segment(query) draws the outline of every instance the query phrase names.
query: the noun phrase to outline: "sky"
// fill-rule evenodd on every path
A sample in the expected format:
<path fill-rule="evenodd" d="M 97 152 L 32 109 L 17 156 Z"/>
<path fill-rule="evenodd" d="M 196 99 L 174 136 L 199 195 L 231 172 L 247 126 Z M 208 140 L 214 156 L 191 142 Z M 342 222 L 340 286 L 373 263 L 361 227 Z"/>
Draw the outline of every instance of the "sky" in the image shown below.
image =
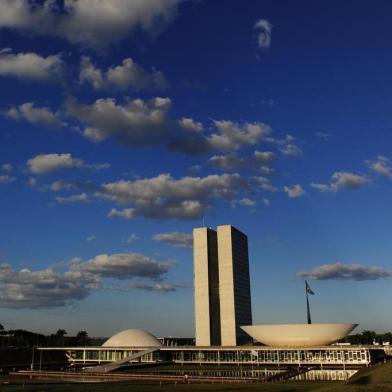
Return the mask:
<path fill-rule="evenodd" d="M 49 334 L 63 327 L 70 335 L 84 329 L 92 336 L 109 336 L 126 328 L 143 328 L 158 336 L 190 336 L 194 335 L 192 233 L 194 227 L 231 224 L 247 234 L 249 242 L 253 320 L 255 324 L 306 322 L 304 278 L 316 294 L 310 298 L 313 322 L 358 322 L 358 330 L 392 331 L 392 316 L 388 304 L 391 297 L 392 167 L 392 77 L 391 24 L 392 4 L 385 0 L 310 1 L 266 0 L 255 1 L 169 0 L 0 0 L 0 323 L 10 329 L 22 328 Z"/>

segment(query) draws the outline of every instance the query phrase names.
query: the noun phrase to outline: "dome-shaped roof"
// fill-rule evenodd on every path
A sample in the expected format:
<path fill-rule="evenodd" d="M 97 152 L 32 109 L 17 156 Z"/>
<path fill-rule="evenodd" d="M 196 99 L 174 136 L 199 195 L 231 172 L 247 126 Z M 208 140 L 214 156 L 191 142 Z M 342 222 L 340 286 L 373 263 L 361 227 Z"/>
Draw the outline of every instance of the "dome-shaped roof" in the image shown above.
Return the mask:
<path fill-rule="evenodd" d="M 114 335 L 105 342 L 102 346 L 107 347 L 158 347 L 162 345 L 155 336 L 143 330 L 135 329 L 129 329 L 120 332 Z"/>

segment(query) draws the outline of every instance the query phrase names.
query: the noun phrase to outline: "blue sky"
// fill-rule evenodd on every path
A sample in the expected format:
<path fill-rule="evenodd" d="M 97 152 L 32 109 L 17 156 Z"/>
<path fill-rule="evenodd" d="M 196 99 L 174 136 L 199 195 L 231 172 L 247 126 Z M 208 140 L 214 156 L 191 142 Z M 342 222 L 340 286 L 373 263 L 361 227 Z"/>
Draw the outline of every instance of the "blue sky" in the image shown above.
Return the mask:
<path fill-rule="evenodd" d="M 385 305 L 391 296 L 392 164 L 391 108 L 391 4 L 387 1 L 239 1 L 121 0 L 117 2 L 77 0 L 55 1 L 0 0 L 0 322 L 9 328 L 26 328 L 46 333 L 65 328 L 70 334 L 84 329 L 91 335 L 107 336 L 127 327 L 144 328 L 158 335 L 193 336 L 193 310 L 191 228 L 231 223 L 249 236 L 253 313 L 255 323 L 305 322 L 303 279 L 307 278 L 316 295 L 311 298 L 314 322 L 358 321 L 361 329 L 392 330 L 392 316 Z"/>

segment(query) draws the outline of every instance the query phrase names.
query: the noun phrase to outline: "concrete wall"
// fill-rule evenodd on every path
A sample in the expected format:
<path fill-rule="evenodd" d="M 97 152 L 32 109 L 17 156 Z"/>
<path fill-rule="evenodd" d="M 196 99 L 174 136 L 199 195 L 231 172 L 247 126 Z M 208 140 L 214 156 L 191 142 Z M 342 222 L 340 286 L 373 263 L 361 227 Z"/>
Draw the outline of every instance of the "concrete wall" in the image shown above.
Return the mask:
<path fill-rule="evenodd" d="M 194 247 L 193 245 L 194 259 L 194 287 L 195 311 L 196 345 L 205 346 L 216 345 L 220 345 L 220 323 L 219 300 L 219 286 L 218 269 L 217 248 L 216 231 L 206 228 L 197 228 L 193 230 Z"/>

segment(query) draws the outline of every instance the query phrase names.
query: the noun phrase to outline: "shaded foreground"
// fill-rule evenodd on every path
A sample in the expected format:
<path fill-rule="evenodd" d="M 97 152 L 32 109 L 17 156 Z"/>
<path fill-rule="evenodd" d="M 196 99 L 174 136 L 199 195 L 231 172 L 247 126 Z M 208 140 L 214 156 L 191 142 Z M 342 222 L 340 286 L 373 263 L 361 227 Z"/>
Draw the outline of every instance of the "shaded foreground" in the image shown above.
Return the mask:
<path fill-rule="evenodd" d="M 131 390 L 135 392 L 180 391 L 243 391 L 299 392 L 313 391 L 322 392 L 339 392 L 364 391 L 375 392 L 392 391 L 392 362 L 375 366 L 371 368 L 363 369 L 349 380 L 345 382 L 309 382 L 295 381 L 279 382 L 268 384 L 195 384 L 188 385 L 184 384 L 154 385 L 146 383 L 115 383 L 93 384 L 58 383 L 51 381 L 45 384 L 44 381 L 22 379 L 17 377 L 5 376 L 0 377 L 1 389 L 2 392 L 16 391 L 22 390 L 31 391 L 53 391 L 88 392 L 92 391 L 103 392 L 123 392 Z"/>

